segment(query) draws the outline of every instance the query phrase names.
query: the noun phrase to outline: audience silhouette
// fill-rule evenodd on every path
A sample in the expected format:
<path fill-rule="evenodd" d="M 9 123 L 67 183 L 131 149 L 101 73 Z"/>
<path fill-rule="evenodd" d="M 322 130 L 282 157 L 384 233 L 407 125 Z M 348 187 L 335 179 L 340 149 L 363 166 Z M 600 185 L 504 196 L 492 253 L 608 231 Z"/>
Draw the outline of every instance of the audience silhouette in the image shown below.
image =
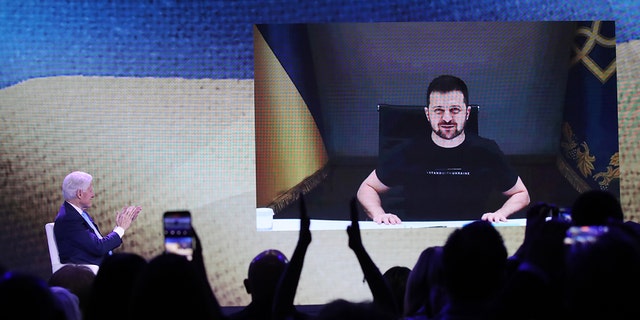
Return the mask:
<path fill-rule="evenodd" d="M 591 190 L 580 194 L 574 202 L 571 209 L 571 220 L 573 225 L 581 226 L 606 225 L 612 222 L 622 222 L 624 218 L 623 211 L 618 199 L 612 193 L 601 190 Z"/>
<path fill-rule="evenodd" d="M 443 282 L 442 251 L 442 246 L 431 246 L 422 251 L 407 280 L 404 304 L 404 317 L 407 319 L 433 319 L 440 311 L 445 304 L 447 300 Z"/>
<path fill-rule="evenodd" d="M 350 215 L 351 225 L 347 227 L 348 239 L 348 246 L 352 249 L 358 260 L 373 297 L 373 303 L 383 310 L 393 315 L 400 316 L 399 308 L 396 304 L 393 294 L 389 285 L 378 268 L 373 261 L 364 247 L 362 242 L 358 218 L 359 211 L 358 208 L 358 202 L 356 198 L 352 198 L 350 205 Z"/>
<path fill-rule="evenodd" d="M 77 296 L 70 291 L 66 288 L 57 286 L 51 286 L 50 289 L 56 299 L 56 304 L 63 313 L 66 320 L 80 320 L 84 319 L 84 318 L 80 309 L 80 302 Z"/>
<path fill-rule="evenodd" d="M 310 229 L 310 220 L 307 211 L 304 195 L 300 193 L 300 214 L 300 223 L 299 238 L 291 258 L 282 275 L 276 288 L 276 292 L 274 297 L 272 315 L 272 319 L 276 320 L 285 319 L 306 319 L 311 317 L 310 315 L 297 310 L 294 305 L 294 300 L 297 289 L 307 250 L 312 240 Z"/>
<path fill-rule="evenodd" d="M 348 301 L 344 299 L 337 299 L 328 303 L 321 308 L 317 316 L 320 319 L 397 319 L 400 315 L 397 310 L 392 292 L 385 279 L 362 245 L 358 220 L 358 207 L 357 200 L 353 198 L 350 204 L 351 211 L 350 215 L 351 225 L 346 229 L 349 237 L 348 245 L 356 255 L 373 296 L 373 302 L 363 302 L 357 303 Z M 307 249 L 312 239 L 310 229 L 310 221 L 306 208 L 304 196 L 300 194 L 300 226 L 299 239 L 291 259 L 280 280 L 274 300 L 273 319 L 275 320 L 296 318 L 297 316 L 311 318 L 311 314 L 293 314 L 293 303 Z"/>
<path fill-rule="evenodd" d="M 390 287 L 395 301 L 395 304 L 398 310 L 399 314 L 404 314 L 404 301 L 408 278 L 411 271 L 408 267 L 402 266 L 395 266 L 390 268 L 383 273 L 383 277 Z"/>
<path fill-rule="evenodd" d="M 21 319 L 46 320 L 65 320 L 65 314 L 56 298 L 45 281 L 38 277 L 30 274 L 10 271 L 6 271 L 0 281 L 0 318 L 5 319 L 10 319 L 13 317 Z"/>
<path fill-rule="evenodd" d="M 59 269 L 50 276 L 48 280 L 48 285 L 52 287 L 56 286 L 66 288 L 78 298 L 80 309 L 84 317 L 91 299 L 91 293 L 94 280 L 96 275 L 89 267 L 82 265 L 68 264 Z"/>
<path fill-rule="evenodd" d="M 632 232 L 622 224 L 610 224 L 606 226 L 588 227 L 582 227 L 573 230 L 567 242 L 566 267 L 564 287 L 566 312 L 568 319 L 640 319 L 640 310 L 636 303 L 640 300 L 640 295 L 637 290 L 640 286 L 640 278 L 638 274 L 640 270 L 640 248 L 638 240 Z"/>
<path fill-rule="evenodd" d="M 187 260 L 185 256 L 169 253 L 163 253 L 150 260 L 142 270 L 133 288 L 129 308 L 129 319 L 136 319 L 225 319 L 207 278 L 202 256 L 202 247 L 199 237 L 195 232 L 196 244 L 192 261 Z"/>
<path fill-rule="evenodd" d="M 444 245 L 442 254 L 443 274 L 444 285 L 449 298 L 439 314 L 434 318 L 439 319 L 493 319 L 495 312 L 495 306 L 497 297 L 505 282 L 507 259 L 507 251 L 501 235 L 489 221 L 479 220 L 465 225 L 461 228 L 453 231 L 449 236 Z"/>
<path fill-rule="evenodd" d="M 176 254 L 163 253 L 148 261 L 139 255 L 131 253 L 116 253 L 105 258 L 97 274 L 81 265 L 67 265 L 52 274 L 47 281 L 35 276 L 0 267 L 0 308 L 3 319 L 15 315 L 25 319 L 107 320 L 115 317 L 130 319 L 184 319 L 279 320 L 370 319 L 439 320 L 462 319 L 640 319 L 640 309 L 635 304 L 640 297 L 636 289 L 640 287 L 640 229 L 639 224 L 625 221 L 619 200 L 609 192 L 597 190 L 581 193 L 571 207 L 571 220 L 562 219 L 554 205 L 540 202 L 528 207 L 524 240 L 514 254 L 509 257 L 502 237 L 492 222 L 476 220 L 452 231 L 442 246 L 429 246 L 422 251 L 413 267 L 394 266 L 382 274 L 365 249 L 360 232 L 358 203 L 354 197 L 350 203 L 350 224 L 346 229 L 349 247 L 356 256 L 372 295 L 372 301 L 354 302 L 345 297 L 337 298 L 323 305 L 316 314 L 303 312 L 293 305 L 307 251 L 312 239 L 304 196 L 300 194 L 300 227 L 298 240 L 290 260 L 279 250 L 269 249 L 259 253 L 250 263 L 244 285 L 252 301 L 241 310 L 225 317 L 207 278 L 200 240 L 195 232 L 196 244 L 192 260 Z"/>
<path fill-rule="evenodd" d="M 550 211 L 556 208 L 545 203 L 537 203 L 529 208 L 527 215 L 527 224 L 524 240 L 517 252 L 509 258 L 508 278 L 500 298 L 501 303 L 496 318 L 501 319 L 559 319 L 565 317 L 562 292 L 563 288 L 565 253 L 565 241 L 566 232 L 570 225 L 567 221 L 559 219 L 547 219 Z"/>
<path fill-rule="evenodd" d="M 271 316 L 276 288 L 283 273 L 288 264 L 288 260 L 284 254 L 278 250 L 274 249 L 269 249 L 259 253 L 250 263 L 248 271 L 248 276 L 244 281 L 244 285 L 247 293 L 251 295 L 251 303 L 238 311 L 229 315 L 229 318 L 234 320 L 247 319 L 271 319 Z"/>
<path fill-rule="evenodd" d="M 113 310 L 114 306 L 120 305 L 124 302 L 129 303 L 131 297 L 134 284 L 147 262 L 142 256 L 132 253 L 115 253 L 112 255 L 105 257 L 98 272 L 95 277 L 92 288 L 91 297 L 87 310 L 85 320 L 109 320 L 113 318 Z"/>
<path fill-rule="evenodd" d="M 379 305 L 368 302 L 354 302 L 343 299 L 336 299 L 324 305 L 317 315 L 316 320 L 394 320 L 399 318 L 387 309 Z"/>

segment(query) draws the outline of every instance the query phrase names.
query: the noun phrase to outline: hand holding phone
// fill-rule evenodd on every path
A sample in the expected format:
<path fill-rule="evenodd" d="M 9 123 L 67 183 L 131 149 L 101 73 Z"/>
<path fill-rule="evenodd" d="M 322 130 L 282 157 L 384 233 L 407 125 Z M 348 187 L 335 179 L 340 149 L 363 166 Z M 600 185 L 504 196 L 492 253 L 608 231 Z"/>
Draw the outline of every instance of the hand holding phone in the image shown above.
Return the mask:
<path fill-rule="evenodd" d="M 189 211 L 169 211 L 164 213 L 163 217 L 164 235 L 164 242 L 165 252 L 172 253 L 185 256 L 190 262 L 193 258 L 193 254 L 196 242 L 193 228 L 191 222 L 191 215 Z"/>

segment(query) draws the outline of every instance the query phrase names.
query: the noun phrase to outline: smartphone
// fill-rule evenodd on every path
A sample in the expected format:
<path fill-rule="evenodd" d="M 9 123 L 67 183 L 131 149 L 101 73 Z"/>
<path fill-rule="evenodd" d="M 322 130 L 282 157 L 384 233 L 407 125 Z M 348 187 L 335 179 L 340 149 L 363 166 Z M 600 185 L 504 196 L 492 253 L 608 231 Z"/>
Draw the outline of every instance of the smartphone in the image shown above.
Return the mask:
<path fill-rule="evenodd" d="M 165 252 L 172 253 L 185 256 L 188 260 L 192 260 L 194 250 L 196 245 L 194 233 L 191 222 L 191 215 L 189 211 L 168 211 L 163 214 L 164 242 Z"/>
<path fill-rule="evenodd" d="M 568 245 L 584 245 L 594 243 L 603 235 L 609 231 L 609 229 L 607 226 L 597 225 L 595 226 L 571 226 L 567 231 L 564 243 Z"/>

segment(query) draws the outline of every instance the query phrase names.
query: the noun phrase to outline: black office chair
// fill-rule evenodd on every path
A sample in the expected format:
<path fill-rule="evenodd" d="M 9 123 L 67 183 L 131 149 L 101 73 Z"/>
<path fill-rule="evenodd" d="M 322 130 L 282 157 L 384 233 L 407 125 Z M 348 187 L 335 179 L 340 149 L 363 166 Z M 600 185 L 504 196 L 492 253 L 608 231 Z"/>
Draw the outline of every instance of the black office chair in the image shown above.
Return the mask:
<path fill-rule="evenodd" d="M 431 132 L 431 127 L 427 120 L 424 110 L 425 106 L 411 105 L 378 104 L 379 122 L 379 156 L 394 149 L 403 146 L 410 141 L 417 138 L 427 137 Z M 470 105 L 471 108 L 469 118 L 466 123 L 465 132 L 474 134 L 478 134 L 478 121 L 479 105 Z"/>

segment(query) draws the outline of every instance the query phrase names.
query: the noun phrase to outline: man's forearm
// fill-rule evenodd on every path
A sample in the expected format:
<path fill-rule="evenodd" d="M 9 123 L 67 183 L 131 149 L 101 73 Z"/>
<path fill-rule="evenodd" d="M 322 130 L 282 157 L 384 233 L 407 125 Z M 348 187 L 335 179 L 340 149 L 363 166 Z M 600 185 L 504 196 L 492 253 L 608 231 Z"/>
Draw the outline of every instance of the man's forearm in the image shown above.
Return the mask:
<path fill-rule="evenodd" d="M 520 210 L 526 207 L 530 203 L 530 198 L 528 192 L 523 191 L 514 194 L 509 197 L 505 202 L 501 208 L 496 211 L 496 213 L 499 213 L 507 217 Z"/>
<path fill-rule="evenodd" d="M 366 185 L 360 187 L 357 193 L 357 198 L 364 210 L 367 215 L 372 219 L 379 215 L 384 215 L 385 211 L 381 205 L 381 199 L 378 193 L 374 189 Z"/>

